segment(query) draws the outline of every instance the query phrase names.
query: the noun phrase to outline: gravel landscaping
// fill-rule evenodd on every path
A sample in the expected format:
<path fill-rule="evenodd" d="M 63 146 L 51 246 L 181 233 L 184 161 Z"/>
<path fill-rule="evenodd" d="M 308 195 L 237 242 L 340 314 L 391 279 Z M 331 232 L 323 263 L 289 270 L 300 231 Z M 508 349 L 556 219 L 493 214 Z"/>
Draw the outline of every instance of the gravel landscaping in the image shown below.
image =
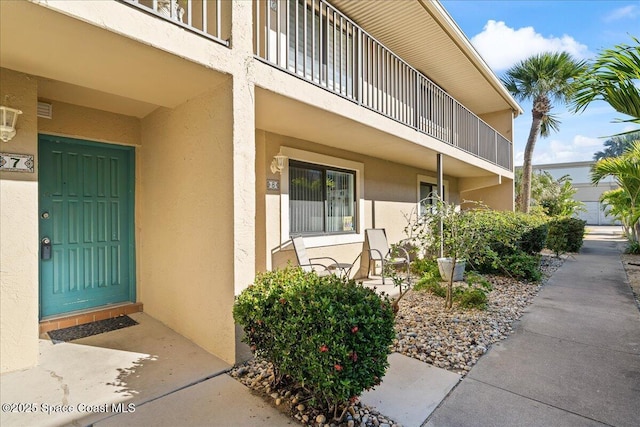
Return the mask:
<path fill-rule="evenodd" d="M 540 284 L 522 282 L 503 276 L 484 276 L 491 282 L 493 290 L 488 294 L 487 310 L 453 308 L 450 312 L 444 309 L 444 299 L 426 292 L 411 291 L 401 300 L 395 326 L 397 335 L 391 350 L 442 368 L 465 375 L 492 344 L 507 337 L 512 331 L 512 323 L 522 315 L 524 309 L 530 304 L 544 282 L 565 260 L 545 254 L 542 258 L 543 279 Z M 272 389 L 273 371 L 268 362 L 253 360 L 235 367 L 229 374 L 302 424 L 315 426 L 364 427 L 394 427 L 400 425 L 376 411 L 357 402 L 351 406 L 342 423 L 332 423 L 328 417 L 308 405 L 308 395 L 303 388 L 290 384 L 282 384 L 277 390 Z"/>

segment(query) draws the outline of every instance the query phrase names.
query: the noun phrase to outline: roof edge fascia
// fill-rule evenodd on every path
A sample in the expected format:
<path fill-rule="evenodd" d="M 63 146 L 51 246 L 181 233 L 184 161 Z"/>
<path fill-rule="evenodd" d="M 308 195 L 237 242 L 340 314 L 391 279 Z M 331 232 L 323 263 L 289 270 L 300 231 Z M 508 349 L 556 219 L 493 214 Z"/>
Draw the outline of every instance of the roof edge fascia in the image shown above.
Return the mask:
<path fill-rule="evenodd" d="M 479 70 L 482 75 L 483 75 L 512 108 L 516 116 L 525 113 L 515 99 L 502 84 L 500 80 L 473 46 L 470 41 L 457 24 L 438 0 L 417 0 L 423 7 L 431 15 L 449 35 L 452 40 L 458 45 L 461 50 Z"/>

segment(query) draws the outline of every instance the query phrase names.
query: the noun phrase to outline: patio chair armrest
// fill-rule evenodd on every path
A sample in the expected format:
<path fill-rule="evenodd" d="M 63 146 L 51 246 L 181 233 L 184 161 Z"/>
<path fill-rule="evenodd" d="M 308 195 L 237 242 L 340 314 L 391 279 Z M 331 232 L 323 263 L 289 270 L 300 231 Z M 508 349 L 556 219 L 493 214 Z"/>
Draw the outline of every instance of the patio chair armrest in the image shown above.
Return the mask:
<path fill-rule="evenodd" d="M 313 262 L 314 260 L 318 260 L 327 259 L 332 261 L 334 265 L 335 264 L 339 264 L 334 258 L 328 257 L 315 257 L 313 258 L 309 258 L 309 261 Z"/>
<path fill-rule="evenodd" d="M 299 264 L 300 267 L 322 267 L 324 270 L 329 271 L 330 271 L 329 267 L 323 264 L 317 263 L 309 263 L 305 264 Z"/>
<path fill-rule="evenodd" d="M 413 245 L 414 238 L 407 238 L 399 241 L 396 245 L 397 248 L 402 250 L 405 254 L 409 260 L 411 259 L 408 251 L 405 247 L 404 245 L 408 243 Z"/>
<path fill-rule="evenodd" d="M 393 249 L 396 250 L 400 250 L 404 253 L 404 257 L 405 257 L 407 261 L 410 261 L 410 257 L 408 252 L 404 247 L 400 246 L 397 246 Z"/>
<path fill-rule="evenodd" d="M 369 248 L 368 250 L 370 258 L 374 259 L 375 260 L 379 260 L 383 261 L 386 259 L 386 255 L 383 255 L 380 250 L 376 249 Z M 379 258 L 375 258 L 371 257 L 371 253 L 374 252 L 375 252 L 378 254 Z"/>

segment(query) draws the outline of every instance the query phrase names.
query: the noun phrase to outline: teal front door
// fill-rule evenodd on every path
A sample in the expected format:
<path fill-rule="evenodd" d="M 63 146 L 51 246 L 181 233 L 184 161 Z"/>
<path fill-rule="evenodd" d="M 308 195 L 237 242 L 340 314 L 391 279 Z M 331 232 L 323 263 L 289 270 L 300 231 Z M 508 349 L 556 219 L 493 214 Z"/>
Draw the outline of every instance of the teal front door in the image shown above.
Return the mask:
<path fill-rule="evenodd" d="M 133 238 L 134 166 L 134 152 L 132 148 L 43 135 L 39 135 L 39 212 L 40 256 L 40 318 L 109 304 L 135 300 L 135 275 Z"/>

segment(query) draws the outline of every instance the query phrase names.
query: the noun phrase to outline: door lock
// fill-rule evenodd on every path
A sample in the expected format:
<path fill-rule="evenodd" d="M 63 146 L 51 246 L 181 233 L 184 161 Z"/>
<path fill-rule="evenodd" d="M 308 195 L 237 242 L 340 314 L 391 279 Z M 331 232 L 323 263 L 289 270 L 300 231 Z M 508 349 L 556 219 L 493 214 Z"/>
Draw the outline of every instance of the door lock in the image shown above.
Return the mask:
<path fill-rule="evenodd" d="M 44 237 L 41 241 L 41 259 L 43 260 L 47 260 L 51 259 L 52 254 L 51 251 L 51 242 L 49 238 L 48 237 Z"/>

